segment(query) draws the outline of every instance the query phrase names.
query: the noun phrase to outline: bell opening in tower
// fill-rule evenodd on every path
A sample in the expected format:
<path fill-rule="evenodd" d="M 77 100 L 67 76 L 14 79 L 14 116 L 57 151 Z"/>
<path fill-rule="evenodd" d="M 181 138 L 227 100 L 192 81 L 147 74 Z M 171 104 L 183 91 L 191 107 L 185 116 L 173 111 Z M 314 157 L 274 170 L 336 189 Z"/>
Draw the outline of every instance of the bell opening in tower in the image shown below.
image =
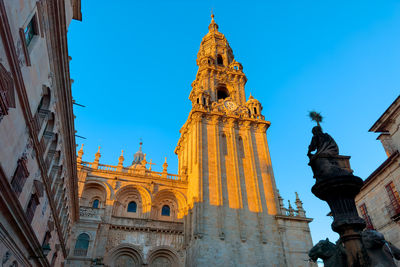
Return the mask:
<path fill-rule="evenodd" d="M 223 65 L 223 59 L 221 55 L 218 55 L 217 58 L 217 64 L 219 65 Z"/>
<path fill-rule="evenodd" d="M 227 88 L 222 86 L 218 88 L 217 93 L 217 98 L 218 100 L 227 98 L 228 96 L 229 98 L 229 93 L 227 89 L 225 89 Z"/>

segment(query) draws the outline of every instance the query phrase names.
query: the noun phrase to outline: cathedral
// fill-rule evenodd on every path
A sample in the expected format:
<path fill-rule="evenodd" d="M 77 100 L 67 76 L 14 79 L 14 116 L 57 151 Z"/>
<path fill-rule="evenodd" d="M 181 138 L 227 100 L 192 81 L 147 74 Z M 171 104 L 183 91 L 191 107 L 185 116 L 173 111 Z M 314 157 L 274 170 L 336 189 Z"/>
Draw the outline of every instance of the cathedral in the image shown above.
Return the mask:
<path fill-rule="evenodd" d="M 189 96 L 192 108 L 185 123 L 180 130 L 181 135 L 175 150 L 179 161 L 178 174 L 169 174 L 167 159 L 163 165 L 163 172 L 153 171 L 141 143 L 132 163 L 126 163 L 122 152 L 117 165 L 100 164 L 101 153 L 100 146 L 93 162 L 83 161 L 83 144 L 78 153 L 77 159 L 79 210 L 79 218 L 72 227 L 66 266 L 265 266 L 282 266 L 297 267 L 316 266 L 308 261 L 308 251 L 312 246 L 309 224 L 313 219 L 307 218 L 297 192 L 294 203 L 285 207 L 276 187 L 266 135 L 270 122 L 265 120 L 260 102 L 252 96 L 246 99 L 245 90 L 246 78 L 242 66 L 235 58 L 231 47 L 212 17 L 208 32 L 202 39 L 197 57 L 198 70 Z"/>

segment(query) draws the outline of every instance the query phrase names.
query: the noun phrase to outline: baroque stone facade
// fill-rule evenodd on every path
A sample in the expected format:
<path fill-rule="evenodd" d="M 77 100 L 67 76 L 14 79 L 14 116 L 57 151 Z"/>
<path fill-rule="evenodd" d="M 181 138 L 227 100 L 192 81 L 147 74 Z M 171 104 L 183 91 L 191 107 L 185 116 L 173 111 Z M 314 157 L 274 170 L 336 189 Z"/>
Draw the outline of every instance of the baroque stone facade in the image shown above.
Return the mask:
<path fill-rule="evenodd" d="M 67 263 L 71 266 L 252 266 L 315 266 L 306 259 L 312 244 L 309 227 L 310 219 L 306 217 L 301 201 L 296 193 L 295 209 L 290 205 L 286 209 L 276 187 L 267 141 L 266 132 L 271 123 L 262 116 L 262 104 L 251 95 L 246 101 L 244 88 L 247 80 L 241 64 L 235 60 L 232 50 L 224 35 L 218 31 L 218 26 L 212 17 L 209 31 L 202 40 L 197 58 L 198 71 L 189 98 L 192 103 L 192 109 L 186 122 L 180 131 L 181 135 L 175 151 L 179 160 L 179 172 L 176 176 L 167 172 L 168 162 L 163 163 L 163 172 L 154 172 L 140 148 L 130 166 L 124 165 L 124 158 L 122 153 L 117 166 L 100 164 L 100 147 L 93 162 L 82 161 L 83 147 L 78 152 L 78 170 L 80 209 L 80 219 L 73 228 L 71 243 L 76 245 L 70 251 Z"/>
<path fill-rule="evenodd" d="M 68 239 L 72 225 L 79 217 L 79 208 L 77 194 L 76 147 L 72 105 L 71 86 L 67 45 L 67 28 L 73 18 L 81 21 L 80 0 L 0 0 L 0 181 L 0 259 L 3 266 L 62 266 L 69 249 Z"/>
<path fill-rule="evenodd" d="M 400 95 L 373 125 L 369 131 L 379 133 L 378 139 L 380 140 L 388 157 L 365 181 L 363 186 L 356 198 L 356 202 L 358 209 L 360 215 L 366 220 L 367 228 L 376 230 L 384 234 L 386 240 L 394 244 L 395 246 L 400 247 L 400 199 L 399 195 L 400 185 L 400 126 Z M 396 263 L 400 266 L 400 262 Z"/>

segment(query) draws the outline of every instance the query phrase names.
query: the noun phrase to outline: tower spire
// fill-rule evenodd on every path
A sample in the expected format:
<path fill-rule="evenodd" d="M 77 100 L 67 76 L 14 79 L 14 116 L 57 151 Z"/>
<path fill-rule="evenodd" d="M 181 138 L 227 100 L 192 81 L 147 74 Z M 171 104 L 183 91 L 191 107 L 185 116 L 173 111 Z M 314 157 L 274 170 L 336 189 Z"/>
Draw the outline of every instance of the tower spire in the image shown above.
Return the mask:
<path fill-rule="evenodd" d="M 208 28 L 209 28 L 209 32 L 218 32 L 218 25 L 215 23 L 213 11 L 211 13 L 211 22 Z"/>

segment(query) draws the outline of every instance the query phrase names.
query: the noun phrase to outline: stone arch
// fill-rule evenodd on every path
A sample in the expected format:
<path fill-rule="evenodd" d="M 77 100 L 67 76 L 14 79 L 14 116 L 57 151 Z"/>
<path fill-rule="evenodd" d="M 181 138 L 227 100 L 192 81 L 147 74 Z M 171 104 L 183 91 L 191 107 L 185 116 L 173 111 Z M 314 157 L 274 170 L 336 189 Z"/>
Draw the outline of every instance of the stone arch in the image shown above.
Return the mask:
<path fill-rule="evenodd" d="M 132 217 L 136 218 L 139 217 L 143 217 L 150 212 L 152 202 L 150 193 L 144 187 L 136 185 L 129 185 L 123 187 L 116 193 L 115 198 L 113 210 L 113 215 L 116 216 Z M 137 206 L 136 212 L 127 212 L 128 204 L 133 201 L 136 202 Z"/>
<path fill-rule="evenodd" d="M 147 262 L 148 262 L 149 267 L 177 267 L 181 266 L 179 259 L 178 253 L 172 248 L 167 246 L 158 246 L 160 247 L 156 247 L 149 252 L 148 258 Z"/>
<path fill-rule="evenodd" d="M 108 252 L 104 258 L 105 265 L 112 267 L 134 267 L 138 266 L 138 267 L 143 265 L 143 254 L 140 248 L 134 245 L 130 244 L 121 244 L 116 247 L 112 249 Z"/>
<path fill-rule="evenodd" d="M 109 191 L 108 193 L 107 187 L 104 183 L 97 181 L 87 181 L 85 184 L 84 189 L 83 189 L 80 201 L 81 201 L 80 205 L 84 206 L 91 207 L 93 202 L 97 199 L 101 202 L 100 203 L 99 208 L 103 208 L 105 206 L 107 198 L 109 195 Z"/>
<path fill-rule="evenodd" d="M 175 190 L 165 189 L 158 192 L 153 198 L 153 208 L 152 217 L 158 219 L 169 220 L 178 219 L 182 219 L 187 212 L 187 206 L 186 199 L 183 194 Z M 170 208 L 170 214 L 169 218 L 165 217 L 166 216 L 161 216 L 161 210 L 164 205 L 168 205 Z"/>

